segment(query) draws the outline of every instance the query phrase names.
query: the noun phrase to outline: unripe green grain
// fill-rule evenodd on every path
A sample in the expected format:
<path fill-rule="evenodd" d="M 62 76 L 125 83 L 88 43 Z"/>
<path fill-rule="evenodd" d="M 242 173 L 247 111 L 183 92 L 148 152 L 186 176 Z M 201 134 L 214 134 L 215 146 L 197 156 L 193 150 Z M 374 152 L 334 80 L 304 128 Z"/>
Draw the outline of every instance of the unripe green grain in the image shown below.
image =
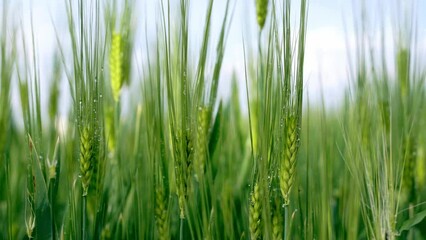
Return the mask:
<path fill-rule="evenodd" d="M 185 185 L 184 173 L 183 169 L 183 165 L 180 148 L 179 149 L 179 144 L 182 138 L 182 136 L 181 132 L 177 132 L 173 139 L 175 147 L 175 155 L 174 159 L 175 171 L 176 188 L 176 193 L 178 197 L 178 201 L 180 213 L 180 218 L 184 218 L 185 193 L 186 192 Z"/>
<path fill-rule="evenodd" d="M 252 240 L 259 239 L 261 235 L 261 215 L 262 209 L 261 200 L 261 196 L 259 184 L 256 182 L 254 186 L 253 191 L 251 197 L 250 209 L 249 214 L 249 221 L 250 235 Z"/>
<path fill-rule="evenodd" d="M 416 173 L 415 171 L 416 177 L 416 184 L 419 190 L 420 189 L 424 189 L 426 181 L 426 176 L 425 172 L 426 166 L 426 160 L 425 155 L 424 148 L 421 143 L 419 146 L 417 153 L 416 164 Z"/>
<path fill-rule="evenodd" d="M 178 200 L 180 212 L 180 217 L 181 219 L 185 218 L 185 204 L 187 197 L 190 181 L 192 174 L 192 167 L 193 149 L 190 131 L 186 131 L 183 135 L 182 131 L 178 131 L 173 139 L 175 148 L 174 147 L 175 153 L 174 159 L 175 169 L 175 175 L 177 190 Z M 184 154 L 181 154 L 180 147 L 183 140 L 184 147 Z"/>
<path fill-rule="evenodd" d="M 155 210 L 156 224 L 158 232 L 158 239 L 165 240 L 170 239 L 168 217 L 166 199 L 165 201 L 164 191 L 163 187 L 159 186 L 156 186 L 155 193 L 156 205 Z"/>
<path fill-rule="evenodd" d="M 93 172 L 93 165 L 92 160 L 93 162 L 92 135 L 90 130 L 88 127 L 84 127 L 84 128 L 80 135 L 80 167 L 82 183 L 83 191 L 83 196 L 87 195 L 90 182 Z"/>
<path fill-rule="evenodd" d="M 266 19 L 268 11 L 268 0 L 256 0 L 256 7 L 257 21 L 260 28 L 262 30 L 264 26 Z"/>
<path fill-rule="evenodd" d="M 31 211 L 30 215 L 27 220 L 26 218 L 25 224 L 26 226 L 26 232 L 28 239 L 32 239 L 34 238 L 33 233 L 35 228 L 36 222 L 35 214 Z"/>
<path fill-rule="evenodd" d="M 114 121 L 114 108 L 110 107 L 107 107 L 105 113 L 105 137 L 106 135 L 108 149 L 110 153 L 114 153 L 115 152 L 116 142 L 115 130 Z"/>
<path fill-rule="evenodd" d="M 283 229 L 282 227 L 283 225 L 281 213 L 281 208 L 279 199 L 275 198 L 272 214 L 272 239 L 277 240 L 281 240 L 283 239 L 282 235 L 283 233 Z"/>
<path fill-rule="evenodd" d="M 194 156 L 195 165 L 197 176 L 200 177 L 204 174 L 204 170 L 206 162 L 207 152 L 207 136 L 208 132 L 209 124 L 210 109 L 206 107 L 200 107 L 198 112 L 197 119 L 197 132 L 195 149 Z"/>
<path fill-rule="evenodd" d="M 404 165 L 403 178 L 403 188 L 407 194 L 408 200 L 412 200 L 415 199 L 415 181 L 416 175 L 415 171 L 416 171 L 417 149 L 417 145 L 415 140 L 414 137 L 409 137 L 405 142 L 403 152 Z"/>
<path fill-rule="evenodd" d="M 289 204 L 289 196 L 294 180 L 295 167 L 297 150 L 298 150 L 298 140 L 297 121 L 296 117 L 292 114 L 287 120 L 286 125 L 287 123 L 287 129 L 285 146 L 284 151 L 283 161 L 281 161 L 280 174 L 279 172 L 280 182 L 280 189 L 284 200 L 284 204 L 287 205 Z"/>
<path fill-rule="evenodd" d="M 113 33 L 111 42 L 110 63 L 111 86 L 114 100 L 117 101 L 119 100 L 120 93 L 123 82 L 122 71 L 122 64 L 123 60 L 122 57 L 123 53 L 122 48 L 122 39 L 121 34 L 117 33 Z"/>
<path fill-rule="evenodd" d="M 407 95 L 409 90 L 409 74 L 410 68 L 410 53 L 408 49 L 404 48 L 400 48 L 397 54 L 397 65 L 398 75 L 400 86 L 401 95 L 404 99 Z"/>
<path fill-rule="evenodd" d="M 47 162 L 48 168 L 48 177 L 49 181 L 51 179 L 55 179 L 57 174 L 56 175 L 57 162 L 55 161 L 51 162 L 49 161 Z"/>

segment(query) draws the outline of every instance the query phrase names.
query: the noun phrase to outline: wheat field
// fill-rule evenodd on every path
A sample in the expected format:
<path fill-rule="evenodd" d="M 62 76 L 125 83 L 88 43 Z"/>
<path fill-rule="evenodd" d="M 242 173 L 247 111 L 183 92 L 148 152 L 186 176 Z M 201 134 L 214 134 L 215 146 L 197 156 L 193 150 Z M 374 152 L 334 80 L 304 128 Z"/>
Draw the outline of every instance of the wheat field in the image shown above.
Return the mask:
<path fill-rule="evenodd" d="M 225 59 L 230 48 L 228 42 L 238 0 L 202 0 L 205 6 L 199 13 L 192 10 L 196 0 L 171 0 L 141 1 L 155 5 L 155 11 L 143 16 L 135 10 L 140 2 L 135 0 L 62 0 L 63 22 L 50 18 L 55 31 L 55 39 L 45 39 L 33 24 L 32 11 L 17 14 L 20 5 L 11 0 L 1 0 L 0 49 L 0 239 L 285 239 L 378 239 L 426 239 L 426 161 L 425 90 L 426 68 L 422 38 L 426 24 L 419 18 L 426 10 L 420 0 L 384 1 L 351 0 L 352 12 L 342 17 L 354 34 L 347 34 L 345 59 L 348 63 L 342 97 L 332 108 L 326 104 L 328 95 L 320 92 L 320 101 L 312 101 L 307 97 L 306 50 L 309 46 L 306 40 L 310 33 L 309 16 L 317 10 L 309 0 L 248 0 L 243 4 L 251 4 L 253 11 L 241 31 L 238 44 L 243 50 L 240 57 L 243 67 L 230 76 Z M 49 71 L 44 71 L 38 45 L 43 41 L 53 42 Z M 370 5 L 384 6 L 380 13 Z M 249 35 L 244 27 L 255 31 Z"/>

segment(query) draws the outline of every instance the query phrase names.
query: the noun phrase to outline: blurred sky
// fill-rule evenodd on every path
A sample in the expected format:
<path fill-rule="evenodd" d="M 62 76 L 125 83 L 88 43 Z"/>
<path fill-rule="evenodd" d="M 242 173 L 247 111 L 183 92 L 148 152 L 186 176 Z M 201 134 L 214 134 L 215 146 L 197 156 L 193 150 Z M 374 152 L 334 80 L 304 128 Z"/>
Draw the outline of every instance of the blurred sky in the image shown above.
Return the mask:
<path fill-rule="evenodd" d="M 306 46 L 305 68 L 306 84 L 305 92 L 311 104 L 319 103 L 322 89 L 327 106 L 336 106 L 341 99 L 348 84 L 348 60 L 347 53 L 352 51 L 353 44 L 346 44 L 348 38 L 354 35 L 352 29 L 353 3 L 359 0 L 310 0 Z M 40 71 L 42 82 L 41 91 L 43 102 L 47 101 L 48 82 L 50 74 L 53 54 L 57 45 L 56 33 L 61 40 L 68 38 L 65 7 L 63 1 L 41 0 L 14 0 L 12 4 L 11 13 L 17 25 L 23 26 L 24 31 L 29 35 L 31 31 L 31 13 L 33 17 L 33 23 L 40 66 Z M 223 66 L 222 80 L 220 87 L 220 94 L 225 97 L 229 95 L 230 78 L 234 70 L 240 77 L 241 94 L 245 93 L 243 74 L 244 67 L 242 37 L 248 42 L 258 30 L 255 20 L 254 0 L 231 0 L 236 3 Z M 137 56 L 143 55 L 145 34 L 150 38 L 156 33 L 155 24 L 159 15 L 159 0 L 136 0 L 136 12 L 138 24 L 136 44 Z M 204 25 L 204 15 L 208 0 L 192 0 L 190 28 L 191 38 L 196 39 L 191 43 L 197 48 L 202 35 L 201 31 Z M 426 1 L 418 0 L 419 4 L 416 8 L 419 16 L 419 45 L 426 50 L 426 14 Z M 226 0 L 216 0 L 214 5 L 213 22 L 213 37 L 219 30 L 225 7 Z M 370 7 L 379 14 L 383 8 L 379 5 L 399 0 L 376 0 Z M 297 8 L 300 0 L 295 0 L 292 5 Z M 70 95 L 64 88 L 63 96 Z M 148 31 L 144 31 L 146 24 Z M 144 61 L 140 57 L 138 61 Z M 246 97 L 241 96 L 242 101 Z"/>

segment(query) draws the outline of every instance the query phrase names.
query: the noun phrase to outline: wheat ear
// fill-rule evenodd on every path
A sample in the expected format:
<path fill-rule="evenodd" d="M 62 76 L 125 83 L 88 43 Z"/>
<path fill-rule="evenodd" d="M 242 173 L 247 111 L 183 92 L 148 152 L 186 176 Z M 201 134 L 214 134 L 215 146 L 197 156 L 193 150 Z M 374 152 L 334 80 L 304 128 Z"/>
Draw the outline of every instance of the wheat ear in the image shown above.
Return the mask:
<path fill-rule="evenodd" d="M 283 161 L 281 161 L 280 174 L 279 173 L 280 181 L 280 189 L 284 200 L 284 204 L 287 205 L 289 204 L 289 196 L 294 179 L 296 156 L 298 148 L 298 137 L 297 122 L 297 118 L 292 114 L 287 120 L 286 138 L 284 152 Z"/>
<path fill-rule="evenodd" d="M 262 29 L 263 29 L 266 19 L 268 11 L 268 0 L 256 0 L 256 6 L 257 22 L 261 30 Z"/>
<path fill-rule="evenodd" d="M 257 181 L 254 186 L 253 191 L 251 195 L 251 199 L 249 217 L 249 225 L 251 238 L 252 240 L 259 239 L 261 235 L 261 214 L 262 208 L 260 196 L 261 198 L 261 195 L 259 185 Z"/>
<path fill-rule="evenodd" d="M 191 131 L 186 131 L 183 135 L 181 131 L 178 131 L 174 137 L 175 153 L 175 176 L 177 188 L 178 201 L 180 212 L 180 218 L 183 219 L 185 218 L 185 204 L 187 197 L 189 187 L 192 174 L 193 145 L 191 138 Z M 184 140 L 184 154 L 181 154 L 180 145 Z"/>
<path fill-rule="evenodd" d="M 113 33 L 111 42 L 110 63 L 111 86 L 114 100 L 117 101 L 119 100 L 120 92 L 122 85 L 123 81 L 122 76 L 122 64 L 123 60 L 122 57 L 123 53 L 122 48 L 122 38 L 120 34 L 118 33 Z"/>
<path fill-rule="evenodd" d="M 162 186 L 157 186 L 155 192 L 156 205 L 155 210 L 156 223 L 159 236 L 158 238 L 161 240 L 165 240 L 170 239 L 168 218 L 167 205 L 165 198 L 164 189 Z"/>
<path fill-rule="evenodd" d="M 83 196 L 86 196 L 88 192 L 89 187 L 91 178 L 93 173 L 93 165 L 92 161 L 93 159 L 92 138 L 90 129 L 88 127 L 84 127 L 83 130 L 80 135 L 80 167 L 82 183 L 83 191 Z"/>
<path fill-rule="evenodd" d="M 272 239 L 277 240 L 282 240 L 283 238 L 283 221 L 280 209 L 281 209 L 280 200 L 278 199 L 278 195 L 276 195 L 273 208 L 272 217 Z"/>
<path fill-rule="evenodd" d="M 416 198 L 416 186 L 415 175 L 417 155 L 417 146 L 415 138 L 412 135 L 411 137 L 407 137 L 403 146 L 403 157 L 404 161 L 403 180 L 403 188 L 407 194 L 407 198 L 410 202 Z"/>
<path fill-rule="evenodd" d="M 200 177 L 203 175 L 206 162 L 207 152 L 207 137 L 209 125 L 209 121 L 210 111 L 208 107 L 200 107 L 199 110 L 197 118 L 197 132 L 195 146 L 194 159 L 196 172 L 198 177 Z"/>

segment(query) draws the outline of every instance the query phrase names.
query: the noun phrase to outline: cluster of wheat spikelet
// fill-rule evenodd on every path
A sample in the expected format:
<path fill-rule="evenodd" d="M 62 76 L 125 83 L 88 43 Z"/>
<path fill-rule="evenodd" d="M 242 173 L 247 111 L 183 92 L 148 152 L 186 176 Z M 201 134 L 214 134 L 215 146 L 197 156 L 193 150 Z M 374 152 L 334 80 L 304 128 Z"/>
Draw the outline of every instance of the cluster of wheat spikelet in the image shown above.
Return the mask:
<path fill-rule="evenodd" d="M 163 188 L 160 183 L 160 186 L 157 185 L 155 191 L 155 211 L 156 223 L 159 236 L 158 235 L 159 239 L 164 240 L 170 239 L 169 226 L 169 221 L 168 216 L 167 205 L 164 192 L 164 188 Z"/>
<path fill-rule="evenodd" d="M 249 221 L 250 233 L 251 239 L 259 239 L 261 236 L 262 231 L 261 226 L 261 216 L 262 212 L 261 195 L 259 184 L 256 182 L 253 188 L 253 193 L 252 191 L 251 197 L 249 213 Z"/>
<path fill-rule="evenodd" d="M 175 151 L 174 162 L 175 160 L 175 174 L 177 189 L 178 200 L 180 212 L 180 217 L 181 219 L 185 218 L 185 205 L 188 194 L 193 165 L 193 160 L 192 162 L 193 154 L 193 149 L 190 131 L 186 131 L 182 135 L 182 131 L 178 131 L 175 135 L 174 139 Z M 180 149 L 182 145 L 179 144 L 184 144 L 184 153 L 182 154 Z"/>
<path fill-rule="evenodd" d="M 201 177 L 204 173 L 205 166 L 206 162 L 207 152 L 207 141 L 208 143 L 207 137 L 209 125 L 210 108 L 206 107 L 200 107 L 198 112 L 197 119 L 197 125 L 196 138 L 194 156 L 195 166 L 196 172 L 198 177 Z"/>
<path fill-rule="evenodd" d="M 93 142 L 93 138 L 91 130 L 86 125 L 86 128 L 85 126 L 80 134 L 80 168 L 82 183 L 83 192 L 83 196 L 86 196 L 88 192 L 89 187 L 93 172 Z"/>
<path fill-rule="evenodd" d="M 257 21 L 260 28 L 261 30 L 264 27 L 268 11 L 268 0 L 256 0 L 256 5 Z"/>
<path fill-rule="evenodd" d="M 282 162 L 281 160 L 281 165 L 279 174 L 280 180 L 280 189 L 284 200 L 284 204 L 289 205 L 289 196 L 294 180 L 296 157 L 298 146 L 298 137 L 297 118 L 293 115 L 288 117 L 286 124 L 286 137 L 284 149 L 284 154 Z"/>
<path fill-rule="evenodd" d="M 274 200 L 273 208 L 272 213 L 272 239 L 276 240 L 280 240 L 283 239 L 283 232 L 282 225 L 283 220 L 282 215 L 282 210 L 281 212 L 282 207 L 280 203 L 281 202 L 277 195 Z"/>
<path fill-rule="evenodd" d="M 122 38 L 120 33 L 113 32 L 111 42 L 110 63 L 111 85 L 114 100 L 117 101 L 119 100 L 120 93 L 123 82 L 122 71 L 123 57 L 123 53 Z"/>

